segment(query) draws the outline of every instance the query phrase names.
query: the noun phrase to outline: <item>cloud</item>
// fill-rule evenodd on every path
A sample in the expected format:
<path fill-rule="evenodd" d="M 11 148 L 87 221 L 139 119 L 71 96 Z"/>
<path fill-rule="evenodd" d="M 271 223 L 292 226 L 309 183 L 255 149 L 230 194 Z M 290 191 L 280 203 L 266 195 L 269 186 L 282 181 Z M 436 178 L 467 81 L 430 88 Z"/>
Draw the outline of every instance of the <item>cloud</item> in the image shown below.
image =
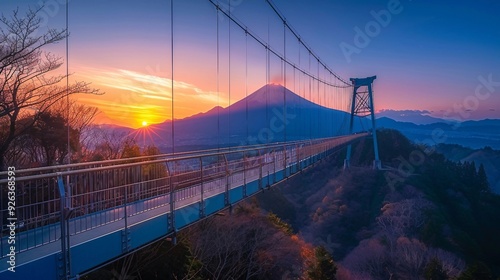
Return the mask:
<path fill-rule="evenodd" d="M 139 89 L 137 86 L 129 87 L 129 89 L 141 93 L 148 93 L 141 95 L 146 98 L 166 100 L 171 100 L 172 84 L 172 80 L 168 78 L 121 69 L 117 71 L 122 79 L 130 80 L 139 85 Z M 192 97 L 194 95 L 199 98 L 212 101 L 217 101 L 218 96 L 217 92 L 209 91 L 205 91 L 195 85 L 180 81 L 174 80 L 173 87 L 174 85 L 174 96 L 188 96 Z M 124 86 L 115 86 L 119 88 Z"/>
<path fill-rule="evenodd" d="M 142 98 L 158 100 L 171 100 L 172 86 L 172 80 L 168 78 L 129 70 L 121 69 L 104 70 L 91 68 L 86 68 L 78 72 L 78 75 L 93 80 L 95 84 L 107 87 L 134 93 L 138 95 L 142 100 Z M 195 85 L 181 81 L 174 80 L 174 95 L 176 99 L 179 96 L 200 98 L 212 102 L 225 101 L 219 97 L 226 94 L 219 94 L 214 91 L 207 91 L 200 88 Z"/>
<path fill-rule="evenodd" d="M 78 68 L 76 78 L 91 81 L 93 87 L 100 88 L 107 93 L 97 98 L 93 96 L 78 96 L 79 101 L 97 107 L 110 119 L 123 123 L 127 122 L 129 126 L 140 126 L 143 120 L 153 124 L 172 118 L 172 80 L 168 78 L 124 69 L 112 69 Z M 183 118 L 213 107 L 220 103 L 224 103 L 227 95 L 205 90 L 195 85 L 186 82 L 174 80 L 175 118 Z"/>

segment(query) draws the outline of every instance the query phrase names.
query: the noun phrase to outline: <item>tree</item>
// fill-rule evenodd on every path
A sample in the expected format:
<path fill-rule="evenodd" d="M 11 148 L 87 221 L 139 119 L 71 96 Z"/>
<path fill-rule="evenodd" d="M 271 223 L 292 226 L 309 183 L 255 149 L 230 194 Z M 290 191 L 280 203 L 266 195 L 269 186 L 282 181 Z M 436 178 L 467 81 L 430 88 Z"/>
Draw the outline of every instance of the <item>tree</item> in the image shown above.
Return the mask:
<path fill-rule="evenodd" d="M 86 127 L 82 124 L 79 126 L 73 125 L 71 120 L 73 115 L 70 116 L 70 127 L 64 115 L 56 110 L 49 110 L 40 114 L 34 123 L 31 116 L 25 119 L 20 119 L 19 123 L 33 122 L 33 125 L 27 129 L 22 133 L 12 142 L 4 156 L 6 163 L 15 163 L 18 168 L 31 168 L 45 165 L 62 164 L 70 152 L 71 158 L 71 162 L 78 162 L 84 160 L 89 152 L 86 148 L 85 144 L 90 140 L 88 135 L 82 136 L 82 132 Z M 77 105 L 77 110 L 88 108 L 95 109 L 84 105 Z M 68 135 L 70 141 L 68 150 Z M 72 105 L 71 111 L 75 110 Z"/>
<path fill-rule="evenodd" d="M 124 146 L 125 141 L 129 141 L 127 135 L 123 132 L 115 130 L 110 130 L 101 128 L 98 126 L 94 126 L 83 132 L 87 135 L 85 139 L 88 139 L 85 144 L 87 149 L 90 149 L 92 152 L 88 156 L 91 161 L 96 161 L 105 160 L 116 159 L 120 158 L 122 149 Z"/>
<path fill-rule="evenodd" d="M 277 215 L 273 213 L 269 213 L 268 216 L 269 221 L 279 229 L 288 235 L 292 235 L 293 233 L 293 228 L 287 223 L 280 219 Z"/>
<path fill-rule="evenodd" d="M 232 215 L 217 216 L 205 220 L 189 228 L 185 231 L 194 255 L 203 265 L 202 273 L 206 277 L 202 279 L 297 279 L 305 272 L 302 265 L 306 262 L 301 251 L 309 245 L 301 243 L 297 236 L 290 236 L 279 228 L 274 226 L 271 221 L 257 210 L 244 205 L 239 205 Z"/>
<path fill-rule="evenodd" d="M 491 191 L 487 176 L 484 167 L 485 166 L 481 163 L 478 170 L 478 176 L 477 174 L 478 180 L 478 182 L 477 182 L 480 192 L 489 192 Z"/>
<path fill-rule="evenodd" d="M 425 279 L 430 280 L 444 280 L 448 279 L 448 276 L 444 270 L 442 265 L 438 258 L 432 258 L 427 264 L 424 270 L 424 273 Z"/>
<path fill-rule="evenodd" d="M 66 38 L 66 30 L 49 29 L 41 35 L 36 34 L 41 30 L 42 19 L 37 15 L 44 7 L 35 10 L 29 9 L 24 17 L 19 15 L 19 11 L 15 10 L 10 18 L 2 14 L 0 21 L 0 123 L 0 168 L 5 166 L 5 154 L 14 140 L 34 125 L 42 113 L 48 111 L 52 105 L 70 95 L 77 93 L 100 94 L 98 90 L 89 88 L 89 83 L 83 82 L 76 82 L 67 86 L 60 85 L 62 81 L 68 77 L 67 75 L 59 75 L 49 76 L 49 74 L 60 67 L 63 62 L 62 58 L 42 49 L 47 46 L 54 44 Z M 19 121 L 22 119 L 30 121 Z"/>
<path fill-rule="evenodd" d="M 126 138 L 123 148 L 121 158 L 130 158 L 142 156 L 141 155 L 140 147 L 137 144 L 133 138 Z"/>
<path fill-rule="evenodd" d="M 69 151 L 68 147 L 67 135 L 68 129 L 67 124 L 63 116 L 57 114 L 53 114 L 49 112 L 42 112 L 34 123 L 26 132 L 28 136 L 32 141 L 31 147 L 32 149 L 41 151 L 39 159 L 32 159 L 44 162 L 48 166 L 55 164 L 62 164 Z M 78 150 L 79 140 L 78 131 L 70 127 L 69 129 L 70 135 L 70 149 L 74 151 Z"/>
<path fill-rule="evenodd" d="M 376 220 L 381 229 L 389 236 L 393 238 L 397 238 L 401 236 L 411 236 L 418 232 L 421 226 L 424 225 L 426 220 L 425 211 L 432 208 L 432 205 L 425 198 L 418 198 L 406 199 L 391 203 L 387 203 L 381 208 L 382 214 Z"/>
<path fill-rule="evenodd" d="M 160 155 L 161 153 L 158 147 L 157 147 L 153 145 L 148 145 L 150 146 L 145 147 L 141 155 L 148 156 Z"/>
<path fill-rule="evenodd" d="M 310 279 L 321 280 L 336 280 L 336 275 L 337 267 L 333 260 L 332 256 L 330 254 L 323 246 L 315 247 L 315 261 L 309 268 L 307 273 Z"/>
<path fill-rule="evenodd" d="M 480 262 L 475 262 L 467 267 L 465 271 L 457 278 L 460 280 L 468 280 L 479 279 L 486 280 L 493 279 L 491 272 L 491 270 L 484 263 Z"/>
<path fill-rule="evenodd" d="M 74 136 L 71 135 L 70 139 L 73 140 L 73 136 L 77 138 L 74 139 L 78 145 L 78 149 L 73 150 L 71 156 L 71 162 L 79 162 L 87 160 L 90 156 L 91 152 L 88 148 L 91 146 L 91 142 L 96 140 L 95 137 L 90 131 L 94 120 L 99 111 L 97 107 L 88 106 L 83 104 L 76 103 L 75 101 L 60 100 L 50 108 L 50 112 L 55 115 L 66 116 L 68 117 L 66 127 L 67 128 L 67 124 L 69 124 L 70 131 L 74 131 Z M 64 140 L 68 140 L 66 136 Z"/>

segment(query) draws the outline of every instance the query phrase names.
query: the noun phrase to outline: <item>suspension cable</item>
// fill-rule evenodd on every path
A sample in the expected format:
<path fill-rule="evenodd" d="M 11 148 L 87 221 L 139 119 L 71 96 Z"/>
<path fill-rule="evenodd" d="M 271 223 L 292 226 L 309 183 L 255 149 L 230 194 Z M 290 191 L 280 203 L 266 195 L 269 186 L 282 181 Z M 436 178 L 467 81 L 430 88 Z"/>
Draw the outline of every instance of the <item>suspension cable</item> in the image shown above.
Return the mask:
<path fill-rule="evenodd" d="M 277 51 L 273 49 L 270 45 L 260 38 L 252 31 L 240 21 L 233 15 L 231 15 L 227 12 L 220 8 L 220 6 L 213 0 L 207 0 L 211 3 L 216 7 L 216 9 L 226 16 L 229 20 L 236 24 L 238 27 L 244 31 L 247 30 L 249 36 L 251 36 L 254 40 L 265 48 L 268 48 L 269 52 L 276 56 L 277 58 L 285 61 L 285 63 L 291 66 L 294 65 L 291 61 L 285 60 L 281 54 Z M 345 84 L 343 85 L 339 85 L 329 84 L 327 81 L 321 80 L 319 81 L 330 86 L 343 87 L 352 87 L 352 85 L 346 82 L 337 75 L 331 71 L 331 73 L 335 75 L 340 80 Z M 303 69 L 299 68 L 298 70 L 302 72 L 306 75 L 315 80 L 320 79 L 313 74 Z M 318 56 L 312 53 L 312 49 L 305 45 L 307 49 L 315 58 L 319 60 Z M 290 26 L 287 24 L 288 28 Z M 297 36 L 295 32 L 293 33 Z M 301 39 L 302 44 L 304 44 Z"/>
<path fill-rule="evenodd" d="M 312 56 L 316 59 L 333 75 L 340 81 L 346 85 L 350 87 L 351 83 L 348 82 L 342 78 L 334 72 L 324 63 L 320 60 L 319 56 L 315 54 L 311 48 L 304 42 L 299 38 L 301 38 L 298 34 L 298 33 L 290 24 L 286 22 L 285 18 L 274 3 L 270 0 L 266 0 L 266 1 L 270 6 L 272 9 L 296 38 L 298 38 L 302 45 L 310 52 Z"/>
<path fill-rule="evenodd" d="M 287 136 L 286 138 L 287 128 L 287 120 L 286 99 L 286 65 L 284 61 L 282 59 L 281 63 L 282 67 L 283 83 L 283 95 L 284 101 L 283 105 L 284 123 L 284 134 L 283 138 L 285 144 L 287 141 Z M 286 26 L 284 23 L 283 33 L 284 31 L 283 44 L 283 55 L 285 61 L 286 59 Z M 286 170 L 287 154 L 286 143 L 283 148 L 284 152 L 284 172 L 286 176 Z"/>
<path fill-rule="evenodd" d="M 317 132 L 316 137 L 320 137 L 321 133 L 320 126 L 320 121 L 319 123 L 320 117 L 320 112 L 322 108 L 320 107 L 317 111 Z M 316 89 L 317 95 L 318 100 L 317 101 L 319 106 L 321 106 L 320 91 L 320 85 L 319 78 L 317 84 L 318 88 Z M 317 62 L 317 71 L 318 79 L 320 74 L 319 70 L 320 68 L 319 69 L 320 64 L 318 59 Z"/>
<path fill-rule="evenodd" d="M 245 32 L 245 106 L 246 126 L 246 141 L 248 141 L 249 137 L 249 131 L 248 112 L 248 34 L 249 33 Z M 248 146 L 251 143 L 247 143 Z"/>
<path fill-rule="evenodd" d="M 217 102 L 217 150 L 219 153 L 220 145 L 220 90 L 219 86 L 220 72 L 219 43 L 219 8 L 217 5 L 216 13 L 217 11 L 216 18 L 216 50 L 216 68 L 217 76 L 216 80 Z"/>
<path fill-rule="evenodd" d="M 269 93 L 270 73 L 270 54 L 269 47 L 270 46 L 266 45 L 266 80 L 267 78 L 266 85 L 266 126 L 270 125 L 269 124 L 269 114 L 268 110 L 269 102 Z M 266 143 L 269 143 L 269 130 L 266 134 Z M 268 21 L 268 34 L 267 32 L 268 39 L 268 43 L 269 41 L 270 32 L 269 29 L 269 18 Z"/>
<path fill-rule="evenodd" d="M 229 21 L 228 24 L 228 109 L 228 137 L 228 141 L 226 145 L 231 143 L 231 138 L 231 21 Z M 231 1 L 228 1 L 229 5 L 228 12 L 230 17 L 231 15 Z"/>
<path fill-rule="evenodd" d="M 170 14 L 171 20 L 171 95 L 172 97 L 171 102 L 172 112 L 171 110 L 172 118 L 171 134 L 172 140 L 172 154 L 175 154 L 175 130 L 174 126 L 175 122 L 174 113 L 175 115 L 174 104 L 175 104 L 174 99 L 174 18 L 173 20 L 174 12 L 173 10 L 174 8 L 173 0 L 171 0 L 171 16 Z"/>
<path fill-rule="evenodd" d="M 311 108 L 307 111 L 309 111 L 310 127 L 310 132 L 309 139 L 312 139 L 312 105 Z M 309 101 L 313 102 L 312 101 L 311 97 L 312 99 L 311 93 L 312 95 L 311 84 L 311 78 L 308 79 L 309 83 Z M 311 68 L 311 54 L 310 51 L 308 56 L 309 60 L 309 72 Z"/>
<path fill-rule="evenodd" d="M 71 162 L 71 157 L 72 155 L 70 145 L 70 111 L 69 88 L 69 18 L 68 20 L 69 14 L 69 0 L 66 0 L 65 14 L 66 18 L 65 26 L 66 30 L 65 34 L 66 36 L 65 40 L 66 44 L 66 97 L 67 109 L 66 107 L 67 113 L 67 148 L 68 164 L 72 163 Z"/>

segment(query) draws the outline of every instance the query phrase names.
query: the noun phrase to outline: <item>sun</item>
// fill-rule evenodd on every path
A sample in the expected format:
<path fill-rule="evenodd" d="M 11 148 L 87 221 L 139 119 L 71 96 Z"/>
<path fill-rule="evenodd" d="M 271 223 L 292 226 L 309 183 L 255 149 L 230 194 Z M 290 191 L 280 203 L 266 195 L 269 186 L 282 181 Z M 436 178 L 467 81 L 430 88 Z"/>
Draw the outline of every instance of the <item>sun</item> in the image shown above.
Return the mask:
<path fill-rule="evenodd" d="M 144 127 L 148 126 L 148 122 L 146 121 L 142 121 L 142 126 Z"/>

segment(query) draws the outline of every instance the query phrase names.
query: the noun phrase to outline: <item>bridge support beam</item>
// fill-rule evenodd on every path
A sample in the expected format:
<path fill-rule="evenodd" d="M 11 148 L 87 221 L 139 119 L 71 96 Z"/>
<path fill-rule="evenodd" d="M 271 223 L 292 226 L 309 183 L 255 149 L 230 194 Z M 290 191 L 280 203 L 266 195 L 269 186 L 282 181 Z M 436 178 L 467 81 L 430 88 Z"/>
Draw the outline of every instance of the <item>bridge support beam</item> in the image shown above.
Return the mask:
<path fill-rule="evenodd" d="M 381 169 L 381 162 L 379 158 L 378 143 L 377 138 L 375 117 L 374 114 L 373 89 L 373 82 L 376 78 L 376 76 L 371 77 L 363 78 L 351 78 L 350 80 L 353 85 L 353 94 L 352 98 L 349 131 L 352 135 L 354 126 L 354 117 L 363 117 L 370 116 L 371 120 L 374 151 L 373 169 Z M 349 144 L 347 150 L 346 158 L 344 161 L 344 169 L 350 168 L 350 164 L 352 149 L 351 144 Z M 359 91 L 361 87 L 364 91 Z"/>
<path fill-rule="evenodd" d="M 226 182 L 225 185 L 224 202 L 225 206 L 230 206 L 230 200 L 229 196 L 230 186 L 229 175 L 230 177 L 230 171 L 228 163 L 228 161 L 225 155 L 223 153 L 224 165 L 224 169 Z"/>
<path fill-rule="evenodd" d="M 66 191 L 61 174 L 58 174 L 57 181 L 58 185 L 58 189 L 60 196 L 60 213 L 61 247 L 61 251 L 59 255 L 59 262 L 58 266 L 59 274 L 59 279 L 69 279 L 71 274 L 71 270 L 70 265 L 71 265 L 70 256 L 70 247 L 68 227 L 68 215 L 67 200 Z"/>
<path fill-rule="evenodd" d="M 199 215 L 200 219 L 205 217 L 205 211 L 204 192 L 204 176 L 203 161 L 201 156 L 200 159 L 200 192 L 199 211 Z"/>

